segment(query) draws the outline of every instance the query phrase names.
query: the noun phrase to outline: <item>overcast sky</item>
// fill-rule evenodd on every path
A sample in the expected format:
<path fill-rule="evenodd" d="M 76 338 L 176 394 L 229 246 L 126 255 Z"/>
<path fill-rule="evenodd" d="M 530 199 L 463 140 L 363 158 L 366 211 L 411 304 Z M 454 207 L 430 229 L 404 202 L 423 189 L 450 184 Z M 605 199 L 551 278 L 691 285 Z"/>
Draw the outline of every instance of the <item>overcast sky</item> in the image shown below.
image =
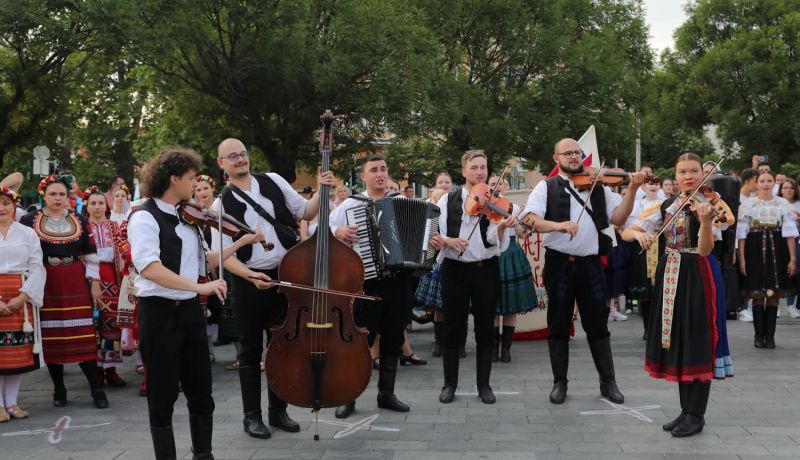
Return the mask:
<path fill-rule="evenodd" d="M 683 7 L 686 2 L 685 0 L 644 0 L 647 22 L 649 26 L 649 39 L 651 47 L 655 50 L 657 58 L 663 49 L 668 47 L 674 48 L 673 32 L 678 27 L 687 19 Z"/>

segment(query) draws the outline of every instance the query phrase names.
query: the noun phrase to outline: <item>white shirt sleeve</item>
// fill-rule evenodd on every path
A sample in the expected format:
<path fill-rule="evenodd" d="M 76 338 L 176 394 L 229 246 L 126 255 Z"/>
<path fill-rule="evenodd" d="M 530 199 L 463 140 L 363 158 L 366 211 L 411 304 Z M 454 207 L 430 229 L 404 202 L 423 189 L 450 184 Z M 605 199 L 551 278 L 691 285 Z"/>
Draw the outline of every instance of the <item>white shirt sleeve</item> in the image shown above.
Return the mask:
<path fill-rule="evenodd" d="M 448 197 L 449 193 L 446 193 L 440 198 L 436 204 L 440 208 L 439 225 L 439 230 L 440 234 L 443 238 L 447 238 L 447 209 Z"/>
<path fill-rule="evenodd" d="M 100 280 L 99 267 L 99 258 L 96 252 L 89 254 L 85 254 L 83 258 L 85 266 L 85 275 L 87 279 L 96 280 Z"/>
<path fill-rule="evenodd" d="M 19 225 L 24 231 L 25 244 L 29 249 L 29 256 L 27 262 L 27 277 L 20 291 L 27 294 L 31 303 L 37 307 L 41 307 L 43 303 L 43 293 L 46 281 L 46 272 L 43 263 L 43 255 L 41 247 L 41 242 L 36 233 L 30 228 Z"/>
<path fill-rule="evenodd" d="M 785 238 L 796 237 L 800 236 L 800 232 L 798 232 L 797 221 L 797 217 L 791 204 L 785 199 L 781 198 L 781 204 L 784 217 L 782 228 L 782 236 Z"/>
<path fill-rule="evenodd" d="M 633 222 L 633 225 L 641 229 L 647 233 L 655 233 L 660 228 L 663 223 L 660 207 L 661 203 L 654 205 L 647 209 L 642 210 Z"/>
<path fill-rule="evenodd" d="M 220 242 L 219 233 L 217 229 L 212 226 L 211 229 L 211 251 L 220 251 Z M 218 213 L 221 206 L 221 201 L 218 197 L 212 204 L 211 209 L 213 212 Z M 233 237 L 223 234 L 223 242 L 226 248 L 233 244 Z M 236 257 L 236 253 L 234 253 L 232 257 Z"/>
<path fill-rule="evenodd" d="M 140 274 L 152 263 L 160 261 L 160 250 L 159 227 L 155 219 L 149 212 L 144 211 L 140 211 L 132 214 L 128 222 L 128 236 L 131 248 L 131 256 L 135 267 Z"/>
<path fill-rule="evenodd" d="M 750 212 L 751 204 L 754 202 L 749 198 L 742 202 L 739 208 L 739 214 L 737 220 L 737 227 L 736 231 L 737 247 L 738 245 L 738 240 L 746 239 L 750 229 L 750 223 L 751 219 Z"/>
<path fill-rule="evenodd" d="M 336 230 L 340 227 L 347 225 L 346 216 L 346 210 L 352 206 L 353 199 L 348 197 L 345 201 L 336 206 L 329 216 L 329 225 L 331 232 L 335 235 Z"/>
<path fill-rule="evenodd" d="M 297 221 L 298 220 L 303 219 L 308 201 L 292 188 L 290 184 L 282 177 L 275 173 L 266 173 L 279 187 L 284 195 L 287 208 Z"/>
<path fill-rule="evenodd" d="M 547 190 L 546 181 L 542 179 L 536 186 L 529 196 L 524 209 L 519 217 L 523 217 L 529 213 L 533 213 L 543 218 L 546 213 L 547 201 Z"/>
<path fill-rule="evenodd" d="M 611 224 L 613 214 L 617 207 L 621 204 L 622 200 L 622 196 L 619 194 L 611 190 L 610 187 L 603 186 L 605 198 L 606 206 L 606 211 L 609 224 Z"/>

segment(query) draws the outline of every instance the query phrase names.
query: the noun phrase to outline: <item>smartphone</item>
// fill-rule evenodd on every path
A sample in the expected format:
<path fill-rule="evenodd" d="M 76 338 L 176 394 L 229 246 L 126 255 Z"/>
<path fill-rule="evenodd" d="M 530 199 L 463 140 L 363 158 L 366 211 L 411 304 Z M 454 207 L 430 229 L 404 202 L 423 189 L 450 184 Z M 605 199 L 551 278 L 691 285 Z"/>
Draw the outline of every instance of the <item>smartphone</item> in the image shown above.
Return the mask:
<path fill-rule="evenodd" d="M 762 155 L 760 158 L 760 163 L 768 163 L 769 159 L 768 155 Z"/>

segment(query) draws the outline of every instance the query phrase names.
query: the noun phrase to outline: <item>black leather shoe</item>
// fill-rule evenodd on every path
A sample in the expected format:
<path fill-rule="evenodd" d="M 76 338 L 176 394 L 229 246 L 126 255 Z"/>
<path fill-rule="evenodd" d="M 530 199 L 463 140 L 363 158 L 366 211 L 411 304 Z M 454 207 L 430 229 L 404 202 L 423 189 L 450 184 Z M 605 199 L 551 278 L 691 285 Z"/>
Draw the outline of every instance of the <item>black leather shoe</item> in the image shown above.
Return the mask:
<path fill-rule="evenodd" d="M 104 409 L 109 407 L 109 403 L 106 396 L 104 392 L 99 390 L 92 393 L 92 396 L 95 407 L 99 409 Z"/>
<path fill-rule="evenodd" d="M 505 363 L 509 363 L 511 362 L 510 349 L 504 348 L 503 349 L 502 347 L 500 356 L 499 361 Z"/>
<path fill-rule="evenodd" d="M 601 395 L 610 401 L 614 403 L 620 404 L 624 403 L 624 397 L 619 390 L 614 380 L 606 382 L 600 382 L 600 389 Z"/>
<path fill-rule="evenodd" d="M 500 359 L 500 351 L 498 347 L 493 347 L 492 350 L 492 362 L 498 362 Z"/>
<path fill-rule="evenodd" d="M 344 419 L 350 416 L 355 410 L 355 401 L 338 407 L 335 412 L 335 417 L 339 419 Z"/>
<path fill-rule="evenodd" d="M 269 425 L 274 426 L 284 431 L 289 432 L 300 432 L 300 425 L 289 417 L 285 410 L 268 411 L 268 421 Z"/>
<path fill-rule="evenodd" d="M 442 350 L 439 343 L 438 342 L 434 344 L 434 347 L 432 352 L 432 356 L 435 357 L 441 357 L 442 355 Z"/>
<path fill-rule="evenodd" d="M 763 344 L 763 348 L 768 349 L 774 349 L 776 348 L 776 344 L 774 338 L 775 337 L 765 337 Z"/>
<path fill-rule="evenodd" d="M 399 357 L 399 363 L 401 366 L 412 365 L 426 365 L 427 361 L 423 359 L 418 357 L 414 354 L 409 356 L 405 356 L 401 354 Z"/>
<path fill-rule="evenodd" d="M 67 405 L 67 396 L 66 389 L 62 390 L 56 390 L 53 395 L 53 405 L 56 407 L 63 407 Z"/>
<path fill-rule="evenodd" d="M 661 426 L 664 431 L 671 431 L 682 422 L 686 415 L 685 413 L 681 413 L 680 415 L 670 422 Z"/>
<path fill-rule="evenodd" d="M 379 408 L 391 410 L 397 412 L 409 412 L 410 410 L 409 406 L 400 401 L 393 393 L 379 391 L 377 398 L 377 404 Z"/>
<path fill-rule="evenodd" d="M 549 397 L 551 403 L 556 404 L 561 404 L 565 401 L 567 394 L 567 381 L 557 381 L 554 385 Z"/>
<path fill-rule="evenodd" d="M 690 414 L 687 414 L 681 422 L 671 430 L 672 437 L 688 437 L 698 433 L 702 432 L 704 425 L 704 417 Z"/>
<path fill-rule="evenodd" d="M 250 413 L 246 413 L 243 422 L 244 430 L 250 437 L 261 439 L 269 439 L 271 436 L 271 432 L 264 424 L 260 412 L 252 412 Z"/>
<path fill-rule="evenodd" d="M 765 342 L 763 338 L 761 337 L 755 337 L 754 342 L 754 347 L 760 349 L 765 348 Z"/>
<path fill-rule="evenodd" d="M 484 404 L 493 404 L 497 401 L 493 391 L 489 385 L 482 385 L 478 387 L 478 395 L 481 400 Z"/>
<path fill-rule="evenodd" d="M 440 402 L 445 404 L 450 403 L 454 400 L 455 395 L 456 387 L 452 386 L 444 386 L 441 391 L 439 398 Z"/>

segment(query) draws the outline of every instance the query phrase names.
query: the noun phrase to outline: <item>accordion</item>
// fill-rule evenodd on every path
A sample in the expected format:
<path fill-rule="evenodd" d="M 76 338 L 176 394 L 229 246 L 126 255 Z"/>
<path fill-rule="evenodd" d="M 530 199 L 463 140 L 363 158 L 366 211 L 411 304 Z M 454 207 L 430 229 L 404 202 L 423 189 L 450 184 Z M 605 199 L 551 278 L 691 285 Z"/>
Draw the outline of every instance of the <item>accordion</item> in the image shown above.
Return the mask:
<path fill-rule="evenodd" d="M 439 234 L 439 217 L 440 211 L 437 206 L 421 200 L 402 197 L 393 197 L 373 201 L 364 201 L 364 205 L 351 208 L 345 212 L 348 225 L 357 226 L 359 241 L 352 247 L 362 259 L 365 269 L 365 279 L 379 278 L 394 270 L 403 269 L 431 269 L 435 256 L 435 251 L 428 243 L 430 238 Z"/>

